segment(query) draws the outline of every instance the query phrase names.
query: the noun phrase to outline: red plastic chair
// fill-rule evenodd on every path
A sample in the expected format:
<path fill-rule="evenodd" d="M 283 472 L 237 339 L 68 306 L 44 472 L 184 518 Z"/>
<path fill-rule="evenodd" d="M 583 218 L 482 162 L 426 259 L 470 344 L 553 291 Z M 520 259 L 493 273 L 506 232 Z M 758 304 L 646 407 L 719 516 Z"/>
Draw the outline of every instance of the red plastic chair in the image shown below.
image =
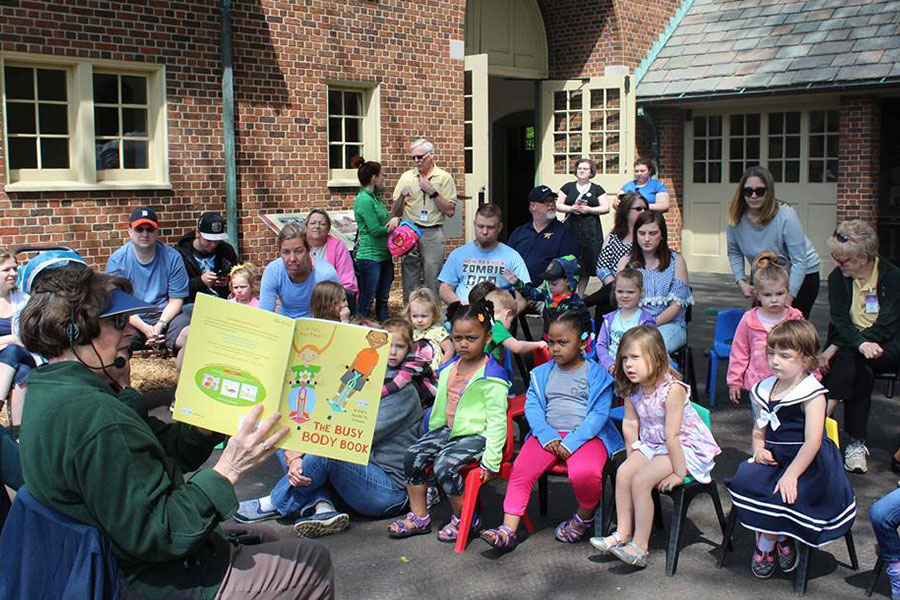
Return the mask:
<path fill-rule="evenodd" d="M 465 478 L 462 511 L 460 517 L 459 531 L 455 547 L 455 552 L 460 553 L 465 551 L 478 499 L 479 491 L 482 485 L 481 478 L 481 469 L 478 463 L 474 463 L 461 469 L 461 473 Z M 514 419 L 524 415 L 525 394 L 522 394 L 508 398 L 507 425 L 507 438 L 503 453 L 499 476 L 508 482 L 512 469 L 512 460 L 514 448 L 513 429 Z M 526 513 L 523 517 L 524 525 L 529 534 L 533 532 L 533 527 Z"/>

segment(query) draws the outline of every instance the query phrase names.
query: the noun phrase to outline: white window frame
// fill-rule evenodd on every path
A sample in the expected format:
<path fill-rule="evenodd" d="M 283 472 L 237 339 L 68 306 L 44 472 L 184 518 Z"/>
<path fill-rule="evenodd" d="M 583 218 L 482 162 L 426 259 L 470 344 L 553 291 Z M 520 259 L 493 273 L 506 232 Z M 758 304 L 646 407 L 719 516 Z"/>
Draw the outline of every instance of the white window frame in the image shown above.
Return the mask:
<path fill-rule="evenodd" d="M 328 80 L 325 96 L 326 105 L 325 110 L 325 157 L 328 168 L 327 187 L 357 187 L 359 183 L 356 169 L 330 169 L 330 141 L 328 135 L 328 123 L 331 115 L 328 106 L 328 93 L 332 91 L 351 91 L 362 92 L 363 104 L 361 155 L 368 161 L 380 161 L 381 149 L 380 114 L 380 87 L 377 83 L 360 81 Z"/>
<path fill-rule="evenodd" d="M 3 131 L 4 148 L 8 148 L 7 124 L 5 115 L 6 95 L 4 76 L 6 66 L 61 69 L 66 71 L 69 124 L 69 169 L 11 169 L 6 157 L 5 192 L 67 191 L 123 189 L 131 190 L 154 189 L 170 189 L 168 155 L 167 108 L 165 92 L 165 66 L 159 65 L 110 61 L 90 61 L 71 58 L 18 53 L 1 53 L 0 58 L 0 104 L 4 108 Z M 142 75 L 148 77 L 148 169 L 97 170 L 96 166 L 94 121 L 93 76 L 95 70 L 105 73 Z"/>

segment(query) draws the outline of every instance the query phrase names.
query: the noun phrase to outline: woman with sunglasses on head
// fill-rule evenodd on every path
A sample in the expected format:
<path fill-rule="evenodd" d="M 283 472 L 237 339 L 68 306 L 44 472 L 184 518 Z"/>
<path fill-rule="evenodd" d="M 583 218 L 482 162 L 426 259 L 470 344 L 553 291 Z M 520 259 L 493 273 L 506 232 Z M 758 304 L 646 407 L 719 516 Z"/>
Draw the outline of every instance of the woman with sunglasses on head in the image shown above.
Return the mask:
<path fill-rule="evenodd" d="M 52 269 L 33 285 L 30 299 L 20 315 L 20 338 L 27 348 L 50 360 L 30 373 L 20 437 L 20 456 L 25 483 L 36 501 L 77 521 L 98 527 L 108 539 L 125 588 L 122 597 L 227 599 L 253 597 L 288 599 L 333 598 L 333 571 L 328 551 L 314 542 L 293 539 L 270 541 L 271 533 L 255 532 L 262 543 L 252 546 L 232 545 L 220 526 L 238 507 L 234 486 L 245 473 L 270 459 L 289 428 L 278 426 L 278 413 L 259 423 L 262 406 L 254 407 L 211 468 L 200 469 L 224 436 L 179 423 L 166 423 L 148 415 L 143 397 L 130 387 L 129 347 L 135 332 L 128 316 L 148 311 L 148 304 L 131 295 L 129 282 L 78 265 Z"/>
<path fill-rule="evenodd" d="M 745 262 L 752 264 L 761 252 L 770 251 L 789 260 L 789 281 L 790 305 L 800 310 L 807 320 L 818 295 L 820 259 L 818 253 L 806 235 L 795 210 L 790 206 L 776 199 L 773 178 L 768 170 L 758 165 L 747 169 L 741 178 L 729 209 L 729 222 L 726 229 L 728 256 L 735 280 L 745 298 L 755 300 L 754 289 L 745 271 Z"/>
<path fill-rule="evenodd" d="M 897 372 L 900 350 L 900 269 L 877 254 L 878 240 L 874 227 L 860 219 L 840 223 L 827 243 L 836 267 L 828 276 L 828 296 L 830 308 L 830 325 L 826 348 L 819 363 L 827 375 L 823 383 L 829 390 L 829 415 L 839 401 L 844 403 L 844 429 L 850 437 L 843 456 L 846 471 L 864 473 L 867 469 L 867 427 L 875 372 Z M 900 449 L 891 460 L 891 469 L 900 473 Z"/>

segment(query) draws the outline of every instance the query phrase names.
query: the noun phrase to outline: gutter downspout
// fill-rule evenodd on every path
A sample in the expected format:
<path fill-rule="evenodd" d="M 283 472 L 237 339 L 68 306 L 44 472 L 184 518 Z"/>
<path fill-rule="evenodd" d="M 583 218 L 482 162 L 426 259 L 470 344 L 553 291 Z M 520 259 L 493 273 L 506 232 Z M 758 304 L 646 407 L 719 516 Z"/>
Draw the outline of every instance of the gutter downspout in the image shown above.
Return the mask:
<path fill-rule="evenodd" d="M 234 109 L 234 86 L 232 62 L 232 0 L 221 0 L 221 45 L 223 111 L 222 109 L 223 121 L 225 172 L 226 218 L 228 241 L 240 255 L 238 243 L 239 235 L 239 224 L 237 202 Z"/>

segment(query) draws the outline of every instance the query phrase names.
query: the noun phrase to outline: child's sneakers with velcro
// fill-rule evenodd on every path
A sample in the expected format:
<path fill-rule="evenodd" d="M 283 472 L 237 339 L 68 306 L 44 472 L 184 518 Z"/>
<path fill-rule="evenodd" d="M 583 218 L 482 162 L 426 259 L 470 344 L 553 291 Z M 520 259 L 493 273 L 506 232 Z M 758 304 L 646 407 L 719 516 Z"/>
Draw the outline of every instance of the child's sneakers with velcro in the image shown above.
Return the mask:
<path fill-rule="evenodd" d="M 896 568 L 892 565 L 888 565 L 886 571 L 891 583 L 891 596 L 892 600 L 900 600 L 900 568 Z"/>
<path fill-rule="evenodd" d="M 764 579 L 771 577 L 775 569 L 775 561 L 773 552 L 762 552 L 757 548 L 754 553 L 751 560 L 751 569 L 755 577 Z"/>
<path fill-rule="evenodd" d="M 787 540 L 783 542 L 776 542 L 776 547 L 775 551 L 778 558 L 778 565 L 782 572 L 787 573 L 792 572 L 798 566 L 798 554 L 796 550 L 794 542 Z"/>

